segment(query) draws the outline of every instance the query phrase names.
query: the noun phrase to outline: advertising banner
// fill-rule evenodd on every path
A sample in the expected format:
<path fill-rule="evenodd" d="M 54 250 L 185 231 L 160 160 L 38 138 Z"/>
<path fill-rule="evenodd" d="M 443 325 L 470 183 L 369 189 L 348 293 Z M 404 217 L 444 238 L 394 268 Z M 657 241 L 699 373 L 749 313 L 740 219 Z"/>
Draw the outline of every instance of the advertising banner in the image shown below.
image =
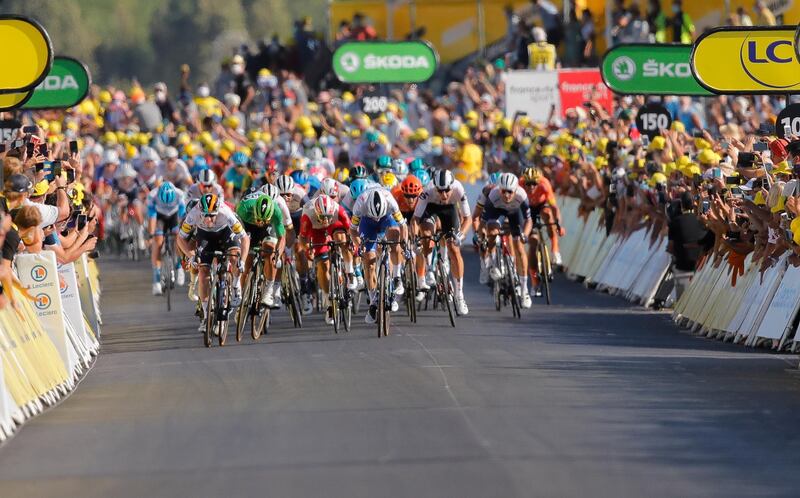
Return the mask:
<path fill-rule="evenodd" d="M 95 351 L 99 345 L 89 332 L 86 326 L 79 293 L 79 285 L 76 277 L 75 264 L 71 263 L 57 267 L 60 278 L 60 292 L 65 314 L 75 333 L 82 346 L 82 353 L 85 360 L 89 352 Z"/>
<path fill-rule="evenodd" d="M 518 113 L 525 113 L 531 120 L 543 122 L 547 120 L 554 105 L 556 112 L 560 114 L 560 108 L 558 84 L 559 79 L 557 71 L 541 71 L 523 70 L 521 71 L 512 71 L 507 74 L 505 89 L 506 116 L 513 116 Z"/>
<path fill-rule="evenodd" d="M 783 94 L 800 92 L 800 63 L 797 59 L 794 46 L 795 34 L 795 27 L 725 27 L 711 30 L 701 35 L 695 42 L 691 57 L 691 65 L 694 76 L 701 85 L 713 93 L 722 94 Z"/>
<path fill-rule="evenodd" d="M 409 41 L 407 42 L 353 42 L 345 43 L 338 47 L 333 55 L 333 69 L 339 80 L 346 83 L 417 83 L 426 81 L 432 77 L 438 65 L 438 57 L 432 46 L 424 42 Z"/>
<path fill-rule="evenodd" d="M 65 109 L 79 104 L 87 95 L 91 84 L 91 80 L 88 68 L 81 62 L 71 57 L 55 56 L 52 67 L 45 78 L 34 90 L 29 100 L 21 106 L 25 109 Z"/>
<path fill-rule="evenodd" d="M 99 308 L 94 293 L 92 279 L 90 276 L 87 260 L 87 255 L 83 254 L 74 264 L 79 291 L 79 295 L 83 311 L 87 322 L 90 327 L 94 337 L 99 339 L 100 335 L 100 327 Z"/>
<path fill-rule="evenodd" d="M 601 64 L 601 73 L 604 81 L 611 90 L 618 94 L 707 96 L 712 94 L 698 83 L 691 71 L 690 61 L 692 45 L 676 44 L 620 44 L 607 51 Z"/>
<path fill-rule="evenodd" d="M 34 298 L 33 305 L 42 327 L 47 333 L 60 355 L 68 372 L 73 372 L 78 359 L 76 352 L 71 342 L 68 338 L 63 315 L 64 310 L 61 301 L 60 288 L 55 255 L 52 251 L 43 251 L 36 254 L 20 254 L 16 256 L 15 262 L 19 279 L 30 295 Z"/>
<path fill-rule="evenodd" d="M 558 84 L 562 118 L 567 109 L 581 107 L 584 102 L 594 102 L 599 104 L 610 113 L 613 113 L 613 94 L 604 82 L 598 69 L 563 69 L 558 71 Z"/>

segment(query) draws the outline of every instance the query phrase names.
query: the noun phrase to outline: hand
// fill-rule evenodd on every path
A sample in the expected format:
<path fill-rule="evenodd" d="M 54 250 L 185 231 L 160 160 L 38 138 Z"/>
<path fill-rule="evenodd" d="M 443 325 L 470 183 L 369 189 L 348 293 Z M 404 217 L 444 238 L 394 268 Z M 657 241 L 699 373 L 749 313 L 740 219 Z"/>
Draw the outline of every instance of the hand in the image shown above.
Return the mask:
<path fill-rule="evenodd" d="M 406 260 L 411 260 L 414 256 L 414 254 L 410 248 L 406 248 L 403 252 L 403 255 Z"/>
<path fill-rule="evenodd" d="M 459 231 L 455 233 L 454 239 L 456 246 L 460 246 L 463 241 L 465 237 L 465 235 L 460 231 Z"/>
<path fill-rule="evenodd" d="M 566 231 L 564 227 L 559 224 L 557 226 L 558 233 L 560 237 L 564 237 L 566 235 Z"/>

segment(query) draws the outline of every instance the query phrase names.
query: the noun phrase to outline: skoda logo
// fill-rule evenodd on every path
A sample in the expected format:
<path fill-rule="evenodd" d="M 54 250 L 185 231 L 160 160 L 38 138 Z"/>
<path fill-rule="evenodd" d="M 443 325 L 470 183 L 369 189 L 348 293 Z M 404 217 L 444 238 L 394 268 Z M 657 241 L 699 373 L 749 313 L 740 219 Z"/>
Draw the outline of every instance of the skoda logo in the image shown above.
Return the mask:
<path fill-rule="evenodd" d="M 38 282 L 42 282 L 47 276 L 47 270 L 41 265 L 35 265 L 31 270 L 31 277 L 34 281 Z"/>
<path fill-rule="evenodd" d="M 49 308 L 51 301 L 50 297 L 46 293 L 41 293 L 36 295 L 34 299 L 34 303 L 37 309 L 42 310 Z"/>
<path fill-rule="evenodd" d="M 359 69 L 360 63 L 359 57 L 356 53 L 352 52 L 347 52 L 342 55 L 340 59 L 340 63 L 343 69 L 344 70 L 349 73 L 352 73 Z"/>
<path fill-rule="evenodd" d="M 615 60 L 612 64 L 612 72 L 616 78 L 622 81 L 627 81 L 634 77 L 637 68 L 635 62 L 630 57 L 622 56 Z"/>

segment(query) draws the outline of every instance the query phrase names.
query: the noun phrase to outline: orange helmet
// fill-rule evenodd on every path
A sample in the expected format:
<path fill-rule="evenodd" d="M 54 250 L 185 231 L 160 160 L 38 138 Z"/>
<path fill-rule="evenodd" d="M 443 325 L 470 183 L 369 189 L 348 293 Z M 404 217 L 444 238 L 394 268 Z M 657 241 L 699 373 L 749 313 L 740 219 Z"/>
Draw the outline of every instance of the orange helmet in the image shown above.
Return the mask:
<path fill-rule="evenodd" d="M 421 181 L 416 176 L 410 175 L 405 178 L 401 184 L 401 191 L 406 195 L 411 195 L 416 196 L 422 193 L 423 187 Z"/>

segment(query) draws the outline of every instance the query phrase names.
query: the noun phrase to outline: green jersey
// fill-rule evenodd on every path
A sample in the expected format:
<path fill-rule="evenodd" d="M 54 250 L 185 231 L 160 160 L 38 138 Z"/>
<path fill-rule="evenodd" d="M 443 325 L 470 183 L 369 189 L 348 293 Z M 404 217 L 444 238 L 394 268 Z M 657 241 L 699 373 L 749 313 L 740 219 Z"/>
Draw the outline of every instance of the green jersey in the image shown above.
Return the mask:
<path fill-rule="evenodd" d="M 257 208 L 261 202 L 261 196 L 251 196 L 244 197 L 237 205 L 236 208 L 236 215 L 247 225 L 257 225 L 255 214 Z M 273 202 L 273 213 L 269 221 L 275 231 L 275 234 L 279 237 L 285 236 L 285 229 L 283 224 L 282 213 L 277 204 Z"/>

